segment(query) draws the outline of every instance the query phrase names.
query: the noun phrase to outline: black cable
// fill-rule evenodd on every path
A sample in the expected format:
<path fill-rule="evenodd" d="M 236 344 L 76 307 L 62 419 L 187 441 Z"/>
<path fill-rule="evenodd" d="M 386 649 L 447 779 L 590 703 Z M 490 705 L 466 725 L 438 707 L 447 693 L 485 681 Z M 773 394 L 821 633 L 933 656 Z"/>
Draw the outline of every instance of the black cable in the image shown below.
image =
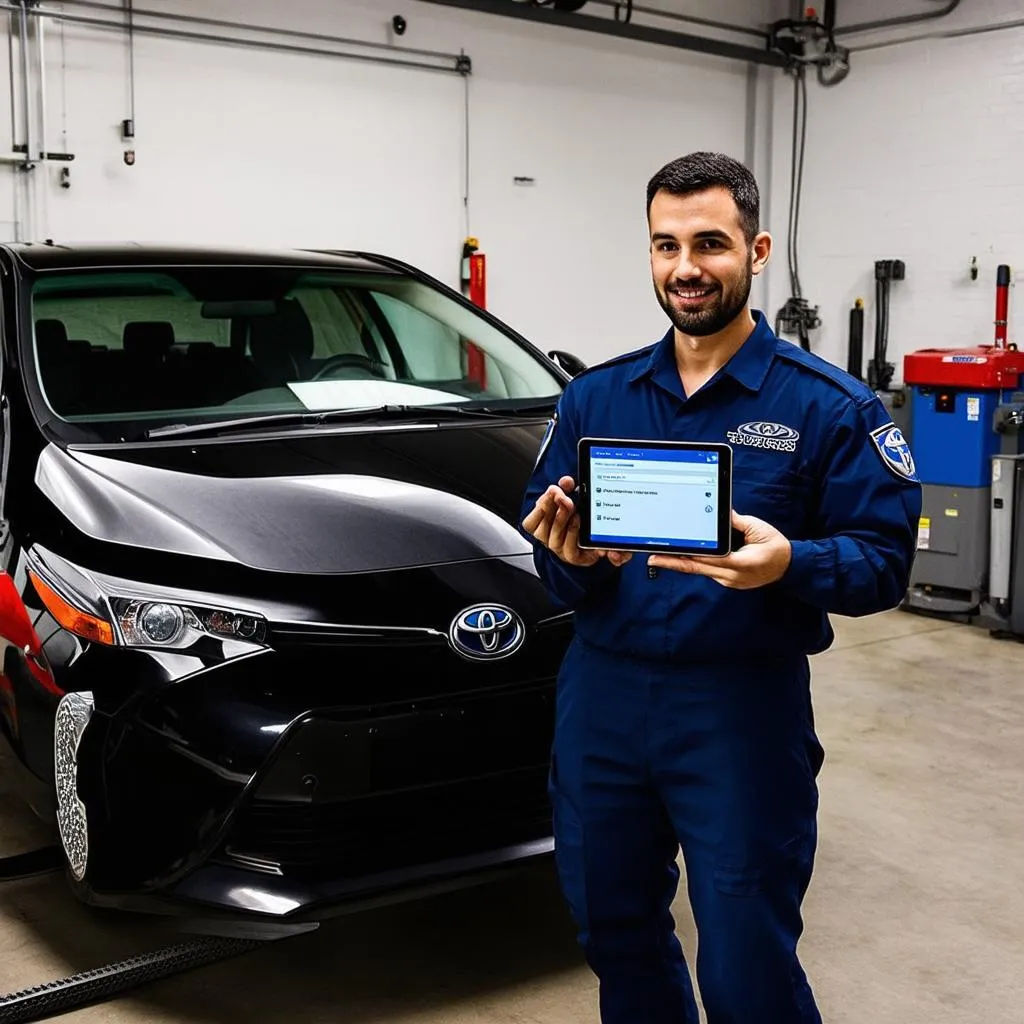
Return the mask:
<path fill-rule="evenodd" d="M 806 74 L 802 65 L 795 74 L 794 83 L 794 114 L 791 159 L 791 188 L 789 222 L 789 262 L 791 293 L 794 298 L 802 298 L 802 285 L 799 272 L 798 238 L 806 143 L 807 121 Z"/>
<path fill-rule="evenodd" d="M 892 376 L 888 371 L 887 364 L 887 353 L 890 325 L 890 309 L 891 287 L 890 281 L 886 279 L 884 283 L 883 302 L 883 323 L 882 348 L 880 369 L 882 374 L 883 387 L 887 390 Z"/>
<path fill-rule="evenodd" d="M 799 226 L 806 144 L 807 126 L 807 90 L 805 70 L 802 66 L 798 80 L 801 97 L 801 132 L 799 166 L 796 191 L 795 210 L 793 228 L 793 259 L 796 282 L 795 296 L 802 297 L 802 285 L 799 272 L 799 259 L 798 246 Z"/>
<path fill-rule="evenodd" d="M 869 386 L 878 390 L 881 372 L 884 329 L 884 287 L 883 280 L 878 276 L 876 270 L 875 295 L 875 340 L 872 362 L 869 372 Z"/>
<path fill-rule="evenodd" d="M 821 325 L 815 308 L 810 307 L 803 297 L 799 268 L 798 241 L 807 133 L 807 102 L 806 67 L 798 64 L 792 71 L 794 76 L 793 128 L 791 153 L 790 195 L 787 252 L 791 291 L 791 296 L 777 313 L 775 330 L 777 334 L 787 331 L 795 331 L 798 335 L 801 347 L 806 350 L 810 349 L 809 331 Z"/>
<path fill-rule="evenodd" d="M 130 80 L 130 116 L 132 123 L 132 130 L 134 131 L 136 115 L 135 110 L 135 71 L 134 14 L 132 0 L 126 0 L 126 10 L 128 17 L 129 74 Z"/>
<path fill-rule="evenodd" d="M 874 354 L 869 367 L 868 380 L 869 386 L 875 391 L 885 391 L 889 389 L 895 367 L 887 363 L 887 351 L 890 322 L 890 277 L 876 267 L 876 297 L 875 301 L 876 313 Z"/>
<path fill-rule="evenodd" d="M 464 198 L 463 196 L 466 234 L 468 237 L 472 229 L 470 210 L 471 140 L 471 129 L 469 83 L 469 76 L 464 74 Z"/>
<path fill-rule="evenodd" d="M 793 123 L 791 145 L 791 165 L 789 211 L 787 229 L 788 233 L 787 242 L 788 249 L 787 253 L 791 295 L 799 297 L 796 276 L 794 253 L 794 234 L 793 229 L 797 182 L 797 147 L 799 112 L 799 76 L 802 70 L 797 70 L 794 75 Z"/>

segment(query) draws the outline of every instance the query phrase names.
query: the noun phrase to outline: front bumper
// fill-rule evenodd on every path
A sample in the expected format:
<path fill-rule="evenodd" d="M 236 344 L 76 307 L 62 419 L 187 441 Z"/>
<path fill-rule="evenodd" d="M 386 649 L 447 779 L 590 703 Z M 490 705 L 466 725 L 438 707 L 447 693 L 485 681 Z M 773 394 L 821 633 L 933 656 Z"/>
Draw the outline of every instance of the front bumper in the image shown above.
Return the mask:
<path fill-rule="evenodd" d="M 314 886 L 254 878 L 252 872 L 218 863 L 205 864 L 166 892 L 98 892 L 86 887 L 80 894 L 85 902 L 99 907 L 176 919 L 182 931 L 241 938 L 272 939 L 314 930 L 322 921 L 368 909 L 410 901 L 498 881 L 551 859 L 555 840 L 549 836 L 543 839 L 443 861 L 418 864 L 403 870 L 335 880 Z"/>
<path fill-rule="evenodd" d="M 518 656 L 484 667 L 458 659 L 445 645 L 386 648 L 297 644 L 225 664 L 153 690 L 108 712 L 95 709 L 77 747 L 77 790 L 88 813 L 88 868 L 76 888 L 88 903 L 186 916 L 226 933 L 256 923 L 285 931 L 355 907 L 460 886 L 552 852 L 547 776 L 554 721 L 555 677 L 572 627 L 566 621 L 532 631 Z"/>

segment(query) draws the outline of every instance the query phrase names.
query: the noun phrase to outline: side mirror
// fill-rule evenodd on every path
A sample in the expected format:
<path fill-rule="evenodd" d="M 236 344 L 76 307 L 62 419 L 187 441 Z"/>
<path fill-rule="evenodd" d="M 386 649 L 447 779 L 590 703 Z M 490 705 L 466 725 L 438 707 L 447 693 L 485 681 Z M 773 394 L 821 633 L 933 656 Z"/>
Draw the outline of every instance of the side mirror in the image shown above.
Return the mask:
<path fill-rule="evenodd" d="M 572 376 L 575 376 L 587 368 L 586 364 L 578 357 L 569 352 L 561 350 L 553 350 L 548 353 L 550 358 L 558 363 L 560 367 Z"/>

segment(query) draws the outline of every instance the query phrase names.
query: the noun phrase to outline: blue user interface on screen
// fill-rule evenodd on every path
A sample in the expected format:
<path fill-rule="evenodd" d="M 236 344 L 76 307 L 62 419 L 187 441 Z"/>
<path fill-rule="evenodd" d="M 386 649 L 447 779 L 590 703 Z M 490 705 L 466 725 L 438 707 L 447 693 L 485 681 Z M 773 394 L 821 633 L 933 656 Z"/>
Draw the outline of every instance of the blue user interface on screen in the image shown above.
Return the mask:
<path fill-rule="evenodd" d="M 590 449 L 591 537 L 595 544 L 614 548 L 616 544 L 633 546 L 648 545 L 657 546 L 674 545 L 712 549 L 716 547 L 719 512 L 718 451 L 672 450 L 615 446 Z"/>

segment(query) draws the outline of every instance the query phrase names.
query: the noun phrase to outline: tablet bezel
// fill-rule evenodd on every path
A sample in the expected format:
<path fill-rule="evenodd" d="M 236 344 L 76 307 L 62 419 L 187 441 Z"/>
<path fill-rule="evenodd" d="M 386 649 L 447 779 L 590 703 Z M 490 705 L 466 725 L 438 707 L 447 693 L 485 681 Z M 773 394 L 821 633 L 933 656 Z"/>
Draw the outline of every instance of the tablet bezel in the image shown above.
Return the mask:
<path fill-rule="evenodd" d="M 723 557 L 729 555 L 733 549 L 732 509 L 733 448 L 724 442 L 646 440 L 623 438 L 583 437 L 579 440 L 577 448 L 578 471 L 576 505 L 580 520 L 578 545 L 581 549 L 626 551 L 637 553 Z M 717 465 L 719 505 L 715 548 L 648 544 L 614 546 L 594 541 L 591 528 L 592 498 L 590 475 L 590 452 L 593 447 L 629 447 L 659 451 L 714 451 L 720 455 Z"/>

